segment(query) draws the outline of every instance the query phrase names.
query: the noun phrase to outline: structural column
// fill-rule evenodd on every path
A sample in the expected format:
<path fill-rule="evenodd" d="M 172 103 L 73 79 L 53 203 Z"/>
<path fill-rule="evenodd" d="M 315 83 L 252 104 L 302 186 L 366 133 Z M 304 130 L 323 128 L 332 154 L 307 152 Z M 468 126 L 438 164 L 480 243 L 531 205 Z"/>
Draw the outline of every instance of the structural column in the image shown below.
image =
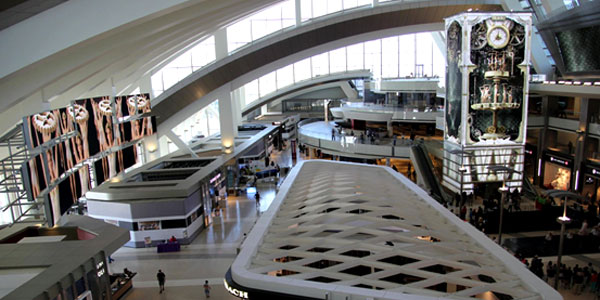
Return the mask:
<path fill-rule="evenodd" d="M 234 139 L 237 135 L 237 125 L 236 120 L 238 119 L 236 113 L 236 109 L 234 109 L 234 102 L 232 99 L 231 93 L 229 89 L 223 89 L 223 91 L 219 93 L 218 99 L 220 128 L 221 138 L 221 142 L 222 150 L 226 153 L 231 153 L 234 148 Z"/>
<path fill-rule="evenodd" d="M 585 160 L 593 153 L 598 151 L 598 144 L 590 143 L 589 134 L 589 125 L 593 115 L 600 110 L 600 103 L 596 101 L 591 101 L 587 98 L 581 98 L 579 125 L 577 132 L 578 136 L 576 141 L 575 150 L 575 158 L 574 163 L 575 169 L 573 177 L 574 177 L 574 181 L 573 190 L 578 191 L 581 189 L 585 175 L 584 164 Z"/>
<path fill-rule="evenodd" d="M 228 48 L 227 33 L 226 28 L 223 28 L 218 30 L 214 32 L 215 44 L 215 48 L 216 60 L 214 61 L 218 61 L 228 56 Z"/>
<path fill-rule="evenodd" d="M 535 168 L 537 173 L 534 176 L 534 184 L 541 185 L 541 176 L 537 176 L 542 174 L 543 170 L 543 165 L 542 161 L 543 155 L 543 151 L 546 149 L 547 141 L 546 135 L 548 134 L 549 114 L 549 100 L 548 96 L 542 96 L 542 114 L 544 119 L 543 123 L 543 127 L 540 132 L 538 141 L 537 150 L 536 164 Z"/>
<path fill-rule="evenodd" d="M 295 0 L 295 20 L 296 26 L 300 26 L 301 24 L 301 0 Z"/>

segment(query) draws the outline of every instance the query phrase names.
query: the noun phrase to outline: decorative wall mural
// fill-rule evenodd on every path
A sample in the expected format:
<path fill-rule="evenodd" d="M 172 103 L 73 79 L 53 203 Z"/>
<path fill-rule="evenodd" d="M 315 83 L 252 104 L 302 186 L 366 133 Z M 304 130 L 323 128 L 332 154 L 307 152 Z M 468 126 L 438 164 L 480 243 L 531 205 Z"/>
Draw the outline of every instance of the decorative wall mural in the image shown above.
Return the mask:
<path fill-rule="evenodd" d="M 53 224 L 91 188 L 90 171 L 95 172 L 97 185 L 139 162 L 136 144 L 123 149 L 118 148 L 126 143 L 134 143 L 144 137 L 153 134 L 156 130 L 155 119 L 150 116 L 150 99 L 148 94 L 116 97 L 114 103 L 109 96 L 73 101 L 70 106 L 25 117 L 23 121 L 23 130 L 28 150 L 36 150 L 40 154 L 33 157 L 22 166 L 24 184 L 31 200 L 43 195 L 46 199 L 49 225 Z M 89 160 L 96 160 L 93 165 L 94 171 L 89 168 Z M 74 173 L 65 176 L 69 171 Z"/>

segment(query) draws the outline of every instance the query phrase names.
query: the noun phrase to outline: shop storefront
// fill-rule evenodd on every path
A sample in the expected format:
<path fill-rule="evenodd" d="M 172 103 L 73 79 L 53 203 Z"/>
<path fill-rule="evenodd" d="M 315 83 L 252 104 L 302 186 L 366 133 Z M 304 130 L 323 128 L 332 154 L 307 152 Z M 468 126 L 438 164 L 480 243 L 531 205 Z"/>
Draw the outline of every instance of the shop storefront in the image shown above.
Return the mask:
<path fill-rule="evenodd" d="M 572 156 L 568 156 L 559 152 L 545 151 L 543 155 L 543 187 L 547 189 L 568 190 L 571 188 L 574 161 Z"/>
<path fill-rule="evenodd" d="M 589 159 L 585 161 L 584 170 L 584 179 L 582 187 L 582 195 L 591 200 L 596 202 L 600 201 L 600 161 L 593 161 Z"/>

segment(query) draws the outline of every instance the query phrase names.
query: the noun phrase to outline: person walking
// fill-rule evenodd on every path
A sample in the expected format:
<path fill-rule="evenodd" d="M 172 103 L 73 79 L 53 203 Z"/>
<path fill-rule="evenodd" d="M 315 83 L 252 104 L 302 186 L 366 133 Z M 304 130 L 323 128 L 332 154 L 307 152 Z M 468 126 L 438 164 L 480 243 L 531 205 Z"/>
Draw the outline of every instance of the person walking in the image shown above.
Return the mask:
<path fill-rule="evenodd" d="M 204 291 L 206 298 L 210 298 L 210 292 L 211 288 L 209 284 L 208 285 L 208 280 L 205 280 L 205 282 L 203 286 L 204 290 Z"/>
<path fill-rule="evenodd" d="M 159 269 L 157 274 L 157 278 L 159 285 L 160 290 L 159 293 L 162 293 L 164 290 L 164 286 L 166 278 L 166 277 L 165 273 L 161 272 L 163 271 Z"/>
<path fill-rule="evenodd" d="M 257 208 L 260 206 L 260 199 L 261 197 L 258 191 L 255 193 L 255 197 Z"/>

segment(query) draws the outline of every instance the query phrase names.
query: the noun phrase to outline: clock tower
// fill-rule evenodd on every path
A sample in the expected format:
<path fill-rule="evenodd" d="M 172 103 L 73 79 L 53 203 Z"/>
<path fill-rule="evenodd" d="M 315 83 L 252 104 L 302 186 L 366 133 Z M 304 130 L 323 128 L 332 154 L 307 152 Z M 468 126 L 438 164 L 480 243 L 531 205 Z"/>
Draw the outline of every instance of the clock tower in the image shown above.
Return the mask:
<path fill-rule="evenodd" d="M 528 83 L 530 63 L 530 42 L 532 30 L 532 18 L 529 12 L 466 12 L 445 19 L 447 54 L 443 179 L 444 186 L 454 191 L 471 193 L 477 184 L 496 182 L 505 184 L 511 191 L 522 186 L 527 118 Z M 503 166 L 522 173 L 493 172 L 489 166 Z"/>

